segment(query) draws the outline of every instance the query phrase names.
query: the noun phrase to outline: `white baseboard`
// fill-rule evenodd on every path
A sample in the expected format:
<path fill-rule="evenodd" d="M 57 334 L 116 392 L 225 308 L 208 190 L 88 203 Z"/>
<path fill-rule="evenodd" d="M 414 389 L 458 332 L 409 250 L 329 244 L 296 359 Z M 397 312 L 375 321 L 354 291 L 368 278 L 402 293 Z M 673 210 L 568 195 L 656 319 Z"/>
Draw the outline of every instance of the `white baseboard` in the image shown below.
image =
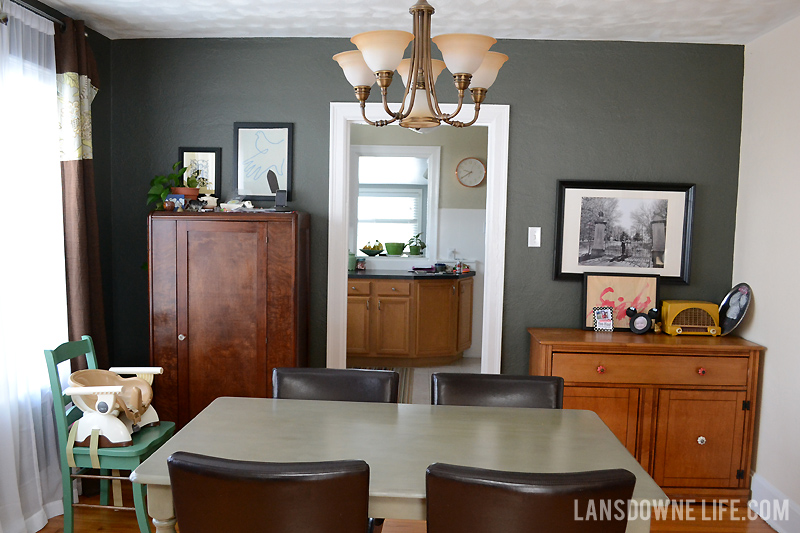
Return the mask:
<path fill-rule="evenodd" d="M 800 505 L 792 500 L 757 473 L 752 477 L 752 499 L 749 506 L 755 512 L 779 533 L 800 533 Z"/>

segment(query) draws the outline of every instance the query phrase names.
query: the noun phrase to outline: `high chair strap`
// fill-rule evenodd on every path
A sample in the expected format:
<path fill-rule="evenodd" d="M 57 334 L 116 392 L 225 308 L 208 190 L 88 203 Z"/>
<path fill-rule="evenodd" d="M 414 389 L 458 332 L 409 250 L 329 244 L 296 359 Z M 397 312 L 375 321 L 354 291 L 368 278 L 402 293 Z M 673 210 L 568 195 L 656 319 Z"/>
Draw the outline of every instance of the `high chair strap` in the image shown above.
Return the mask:
<path fill-rule="evenodd" d="M 73 450 L 77 434 L 78 428 L 78 423 L 76 422 L 71 426 L 68 438 L 66 448 L 66 454 L 68 466 L 72 468 L 77 468 L 74 457 L 74 454 Z"/>
<path fill-rule="evenodd" d="M 123 507 L 123 501 L 121 483 L 119 479 L 113 479 L 112 482 L 112 490 L 114 506 L 117 507 Z M 120 470 L 116 469 L 112 469 L 112 476 L 118 477 L 121 475 Z"/>
<path fill-rule="evenodd" d="M 97 427 L 91 430 L 90 445 L 90 455 L 92 467 L 98 469 L 100 468 L 100 462 L 98 454 L 99 440 L 100 431 Z"/>

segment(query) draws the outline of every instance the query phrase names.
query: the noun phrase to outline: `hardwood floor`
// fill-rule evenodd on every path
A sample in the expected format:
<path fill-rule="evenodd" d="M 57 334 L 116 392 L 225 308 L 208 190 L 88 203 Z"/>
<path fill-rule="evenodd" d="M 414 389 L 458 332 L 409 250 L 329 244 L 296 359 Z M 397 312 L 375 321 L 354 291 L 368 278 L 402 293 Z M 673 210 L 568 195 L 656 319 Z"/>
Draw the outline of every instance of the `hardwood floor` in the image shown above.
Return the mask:
<path fill-rule="evenodd" d="M 730 514 L 708 506 L 704 509 L 699 505 L 694 505 L 690 514 L 695 520 L 681 520 L 670 517 L 663 520 L 657 520 L 652 523 L 651 531 L 655 533 L 775 533 L 760 517 L 753 520 L 746 519 L 746 510 L 741 508 L 737 509 L 736 515 L 732 521 Z M 75 508 L 75 533 L 100 532 L 104 531 L 118 533 L 139 533 L 134 513 L 130 511 L 116 511 L 100 509 Z M 386 520 L 382 533 L 426 533 L 425 522 L 406 520 Z M 41 533 L 63 533 L 63 518 L 59 516 L 51 519 Z M 130 495 L 126 493 L 126 505 L 132 505 Z M 86 503 L 97 503 L 97 498 L 89 498 Z"/>

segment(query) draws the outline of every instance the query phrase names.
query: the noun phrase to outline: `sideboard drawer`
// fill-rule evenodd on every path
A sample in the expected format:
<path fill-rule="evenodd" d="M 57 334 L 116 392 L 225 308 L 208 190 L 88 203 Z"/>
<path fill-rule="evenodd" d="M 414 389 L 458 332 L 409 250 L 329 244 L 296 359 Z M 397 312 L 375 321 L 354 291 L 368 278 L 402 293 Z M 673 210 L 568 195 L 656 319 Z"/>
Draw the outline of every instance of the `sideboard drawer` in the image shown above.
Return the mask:
<path fill-rule="evenodd" d="M 644 356 L 640 355 L 561 353 L 553 353 L 552 375 L 563 377 L 566 382 L 604 383 L 681 384 L 679 385 L 746 386 L 748 374 L 748 357 L 740 357 Z"/>

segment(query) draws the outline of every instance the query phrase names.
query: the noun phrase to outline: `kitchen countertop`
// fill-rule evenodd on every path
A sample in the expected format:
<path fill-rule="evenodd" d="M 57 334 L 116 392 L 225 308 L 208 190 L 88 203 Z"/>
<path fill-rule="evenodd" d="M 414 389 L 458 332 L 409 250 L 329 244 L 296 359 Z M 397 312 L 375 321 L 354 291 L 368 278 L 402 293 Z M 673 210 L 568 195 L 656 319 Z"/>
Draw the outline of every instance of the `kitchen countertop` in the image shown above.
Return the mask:
<path fill-rule="evenodd" d="M 436 279 L 461 279 L 475 276 L 475 272 L 472 271 L 460 274 L 449 272 L 432 273 L 428 272 L 413 272 L 402 270 L 367 269 L 363 270 L 348 271 L 348 279 L 421 279 L 425 278 Z"/>

